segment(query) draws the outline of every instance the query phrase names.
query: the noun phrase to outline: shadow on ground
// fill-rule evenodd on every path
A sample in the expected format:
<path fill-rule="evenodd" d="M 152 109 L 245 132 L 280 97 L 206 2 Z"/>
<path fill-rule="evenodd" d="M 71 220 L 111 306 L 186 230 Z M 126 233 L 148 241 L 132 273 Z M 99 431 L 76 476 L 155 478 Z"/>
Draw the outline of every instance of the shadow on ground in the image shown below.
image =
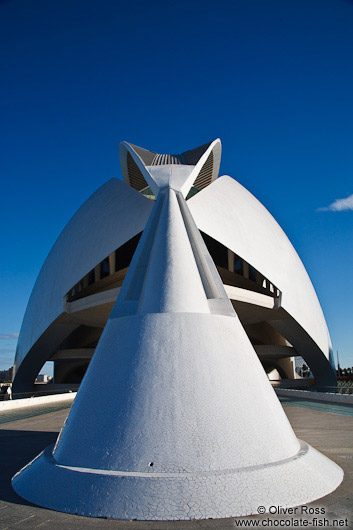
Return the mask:
<path fill-rule="evenodd" d="M 55 443 L 58 433 L 54 432 L 48 432 L 8 430 L 2 429 L 0 433 L 1 474 L 0 489 L 0 500 L 7 502 L 32 506 L 34 506 L 20 497 L 16 494 L 11 485 L 11 479 L 17 472 L 34 458 L 46 447 Z"/>
<path fill-rule="evenodd" d="M 32 418 L 24 419 L 0 426 L 0 466 L 1 470 L 0 493 L 0 530 L 30 530 L 40 528 L 40 530 L 86 530 L 90 529 L 119 530 L 221 530 L 234 529 L 241 522 L 232 518 L 215 520 L 169 521 L 121 521 L 82 517 L 46 509 L 32 504 L 19 497 L 12 488 L 11 483 L 12 476 L 39 454 L 45 447 L 54 444 L 69 410 L 63 410 Z M 285 405 L 285 410 L 298 437 L 306 441 L 341 465 L 345 472 L 344 483 L 332 494 L 311 504 L 311 507 L 324 508 L 324 517 L 331 521 L 335 519 L 343 520 L 343 527 L 351 528 L 349 521 L 353 515 L 353 489 L 352 485 L 353 473 L 353 417 L 331 414 Z M 261 519 L 265 519 L 268 527 L 280 526 L 286 516 L 263 514 L 244 518 L 248 524 L 253 518 L 261 526 Z"/>

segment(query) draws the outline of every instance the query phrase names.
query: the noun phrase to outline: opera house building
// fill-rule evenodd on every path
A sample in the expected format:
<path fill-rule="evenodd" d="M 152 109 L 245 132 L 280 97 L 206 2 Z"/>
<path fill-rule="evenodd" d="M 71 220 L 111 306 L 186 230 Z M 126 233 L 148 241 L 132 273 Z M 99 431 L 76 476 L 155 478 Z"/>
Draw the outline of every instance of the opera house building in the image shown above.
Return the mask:
<path fill-rule="evenodd" d="M 77 211 L 57 239 L 40 272 L 30 298 L 21 329 L 15 361 L 13 392 L 31 392 L 37 375 L 46 361 L 54 361 L 54 380 L 51 384 L 58 388 L 77 388 L 83 378 L 112 309 L 130 265 L 131 260 L 155 203 L 155 196 L 143 173 L 143 167 L 157 168 L 169 165 L 193 167 L 201 161 L 202 166 L 186 198 L 189 209 L 223 283 L 225 291 L 239 318 L 269 378 L 287 387 L 305 384 L 295 370 L 296 359 L 302 358 L 313 374 L 317 387 L 335 386 L 335 377 L 329 333 L 321 307 L 310 279 L 298 255 L 284 232 L 273 217 L 255 197 L 233 178 L 225 175 L 218 177 L 222 144 L 217 140 L 211 143 L 177 155 L 163 155 L 123 142 L 120 146 L 120 157 L 124 181 L 113 178 L 97 190 Z"/>
<path fill-rule="evenodd" d="M 219 140 L 179 155 L 161 155 L 124 142 L 119 146 L 124 182 L 112 178 L 84 203 L 62 232 L 46 260 L 33 291 L 22 326 L 16 360 L 15 392 L 31 390 L 38 371 L 47 360 L 54 361 L 54 386 L 77 385 L 82 382 L 55 445 L 48 447 L 14 476 L 11 483 L 19 496 L 50 509 L 86 516 L 131 520 L 182 520 L 232 517 L 257 513 L 259 505 L 265 512 L 271 506 L 295 507 L 323 497 L 338 487 L 343 478 L 343 469 L 296 436 L 268 379 L 295 382 L 294 358 L 302 357 L 312 370 L 317 386 L 328 387 L 336 381 L 330 358 L 331 345 L 323 313 L 307 273 L 290 242 L 268 211 L 245 189 L 229 176 L 218 177 L 222 144 Z"/>

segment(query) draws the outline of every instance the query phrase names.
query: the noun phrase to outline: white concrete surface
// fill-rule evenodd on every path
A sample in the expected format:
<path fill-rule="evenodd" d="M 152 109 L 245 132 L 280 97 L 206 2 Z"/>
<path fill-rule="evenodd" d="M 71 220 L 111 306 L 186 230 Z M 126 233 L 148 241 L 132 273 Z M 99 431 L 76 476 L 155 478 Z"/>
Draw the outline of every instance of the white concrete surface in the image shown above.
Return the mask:
<path fill-rule="evenodd" d="M 242 288 L 229 285 L 225 285 L 225 290 L 228 296 L 231 300 L 235 300 L 271 309 L 275 308 L 275 299 L 271 296 L 266 295 L 257 292 Z"/>
<path fill-rule="evenodd" d="M 116 288 L 114 288 L 90 295 L 72 302 L 66 302 L 65 307 L 65 311 L 69 313 L 73 313 L 100 306 L 105 304 L 114 303 L 117 297 L 120 290 L 120 286 Z"/>
<path fill-rule="evenodd" d="M 189 208 L 199 229 L 223 244 L 249 263 L 262 274 L 282 292 L 281 305 L 315 341 L 324 354 L 328 358 L 331 344 L 325 319 L 315 291 L 308 275 L 298 255 L 284 232 L 276 221 L 264 206 L 247 190 L 236 180 L 228 176 L 222 176 L 188 201 Z"/>
<path fill-rule="evenodd" d="M 60 235 L 43 266 L 31 295 L 21 329 L 15 361 L 15 373 L 32 347 L 31 353 L 20 370 L 18 391 L 29 391 L 37 371 L 60 344 L 80 323 L 95 325 L 94 317 L 78 315 L 79 311 L 101 305 L 109 299 L 102 292 L 71 303 L 64 302 L 65 293 L 87 273 L 116 248 L 144 229 L 154 203 L 116 179 L 112 179 L 98 190 L 76 213 Z M 223 175 L 188 201 L 188 209 L 182 215 L 191 217 L 190 225 L 196 224 L 201 230 L 222 243 L 250 263 L 282 291 L 282 307 L 289 315 L 289 319 L 273 320 L 272 324 L 291 344 L 295 340 L 297 349 L 315 372 L 316 380 L 323 386 L 333 385 L 335 376 L 328 362 L 331 345 L 325 320 L 315 292 L 303 265 L 287 237 L 274 219 L 255 197 L 232 178 Z M 221 144 L 218 139 L 209 145 L 194 165 L 145 165 L 138 153 L 143 152 L 151 164 L 155 154 L 123 142 L 121 148 L 124 178 L 128 180 L 125 155 L 129 152 L 157 195 L 169 183 L 172 188 L 180 191 L 185 195 L 211 152 L 214 158 L 212 179 L 216 178 L 220 160 Z M 226 286 L 228 298 L 270 309 L 274 308 L 273 298 L 236 287 Z M 207 262 L 209 255 L 193 249 L 202 247 L 202 242 L 192 240 L 192 252 L 200 257 L 199 270 L 207 272 L 201 276 L 202 283 L 217 291 L 215 286 L 216 276 L 212 273 L 206 278 L 213 265 Z M 226 305 L 215 296 L 207 294 L 208 307 L 217 313 L 222 305 L 227 313 Z M 192 292 L 194 288 L 184 274 L 185 287 L 184 293 Z M 71 320 L 57 322 L 66 312 L 71 314 Z M 130 300 L 123 310 L 133 311 L 134 302 Z M 113 291 L 108 303 L 112 303 L 118 291 Z"/>
<path fill-rule="evenodd" d="M 53 321 L 63 312 L 63 299 L 67 292 L 86 274 L 113 251 L 144 229 L 147 220 L 154 203 L 118 179 L 111 179 L 94 193 L 77 211 L 61 233 L 49 254 L 38 277 L 29 300 L 19 336 L 15 362 L 16 369 L 32 346 Z"/>
<path fill-rule="evenodd" d="M 13 486 L 17 493 L 33 503 L 38 503 L 47 508 L 80 515 L 131 520 L 178 520 L 218 518 L 256 514 L 258 506 L 279 506 L 286 508 L 305 504 L 331 492 L 339 485 L 343 477 L 343 472 L 336 464 L 308 445 L 302 442 L 296 455 L 289 459 L 266 466 L 257 466 L 206 473 L 198 472 L 167 473 L 163 474 L 107 472 L 102 469 L 87 469 L 58 465 L 51 453 L 52 448 L 48 448 L 18 474 L 13 479 Z M 38 484 L 46 485 L 39 492 Z"/>
<path fill-rule="evenodd" d="M 30 501 L 53 509 L 90 516 L 123 519 L 166 520 L 234 516 L 256 513 L 258 504 L 292 506 L 312 501 L 334 490 L 342 482 L 343 472 L 338 466 L 303 442 L 298 441 L 264 371 L 255 351 L 229 301 L 220 278 L 193 220 L 182 194 L 164 183 L 130 266 L 114 307 L 65 424 L 54 448 L 49 448 L 12 479 L 16 492 Z"/>
<path fill-rule="evenodd" d="M 66 402 L 70 403 L 75 399 L 77 392 L 70 392 L 66 393 L 63 393 L 51 395 L 39 396 L 32 397 L 30 398 L 16 399 L 5 401 L 0 401 L 0 412 L 5 411 L 25 408 L 40 405 L 52 403 L 58 403 L 68 401 Z"/>

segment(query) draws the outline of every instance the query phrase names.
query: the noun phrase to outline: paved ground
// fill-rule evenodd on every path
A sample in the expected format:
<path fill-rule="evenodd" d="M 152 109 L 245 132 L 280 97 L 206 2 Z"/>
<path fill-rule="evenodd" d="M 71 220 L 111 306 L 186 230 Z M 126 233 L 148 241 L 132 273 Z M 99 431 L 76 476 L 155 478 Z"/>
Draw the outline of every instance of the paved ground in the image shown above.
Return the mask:
<path fill-rule="evenodd" d="M 26 419 L 44 414 L 46 414 L 60 410 L 66 409 L 65 415 L 69 407 L 71 406 L 72 400 L 70 402 L 66 401 L 65 402 L 51 403 L 44 404 L 28 407 L 24 407 L 20 409 L 9 410 L 0 412 L 0 424 L 6 423 L 13 422 L 17 420 Z M 32 424 L 31 427 L 32 430 Z"/>
<path fill-rule="evenodd" d="M 10 529 L 27 530 L 38 528 L 42 530 L 81 530 L 85 529 L 122 530 L 160 530 L 233 529 L 239 526 L 239 519 L 232 519 L 174 522 L 158 522 L 116 521 L 101 519 L 93 519 L 64 514 L 34 506 L 17 496 L 10 486 L 11 477 L 41 451 L 44 447 L 53 444 L 68 412 L 68 408 L 0 424 L 0 467 L 1 471 L 0 492 L 0 530 Z M 326 512 L 315 516 L 323 523 L 317 526 L 328 528 L 353 528 L 353 417 L 322 412 L 284 405 L 288 417 L 298 437 L 306 441 L 339 464 L 345 470 L 345 479 L 341 486 L 330 495 L 309 505 L 309 508 L 323 508 Z M 265 527 L 290 527 L 286 521 L 283 525 L 283 520 L 290 520 L 291 515 L 271 516 L 265 515 L 243 518 L 244 522 L 253 522 Z M 296 519 L 312 521 L 315 515 L 297 514 Z M 332 526 L 332 520 L 341 520 L 339 522 Z M 310 522 L 307 528 L 313 528 Z"/>

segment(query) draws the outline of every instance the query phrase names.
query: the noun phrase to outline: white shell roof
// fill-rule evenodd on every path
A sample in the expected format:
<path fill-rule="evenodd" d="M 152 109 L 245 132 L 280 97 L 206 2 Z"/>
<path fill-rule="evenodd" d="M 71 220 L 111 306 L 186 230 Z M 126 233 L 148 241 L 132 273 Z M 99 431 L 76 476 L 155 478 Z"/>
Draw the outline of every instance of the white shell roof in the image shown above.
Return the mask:
<path fill-rule="evenodd" d="M 198 228 L 230 249 L 250 264 L 273 283 L 282 293 L 282 306 L 304 329 L 313 339 L 328 359 L 331 344 L 324 316 L 314 288 L 302 262 L 288 238 L 277 222 L 264 206 L 247 190 L 236 180 L 228 176 L 222 176 L 195 196 L 188 200 L 188 205 Z"/>
<path fill-rule="evenodd" d="M 36 341 L 46 329 L 63 311 L 63 298 L 74 285 L 108 255 L 127 241 L 143 230 L 154 203 L 118 179 L 111 179 L 97 190 L 77 211 L 62 231 L 45 261 L 35 284 L 28 303 L 19 338 L 15 362 L 19 363 Z"/>
<path fill-rule="evenodd" d="M 248 191 L 230 176 L 222 176 L 188 201 L 188 205 L 198 228 L 236 253 L 272 282 L 282 293 L 282 306 L 312 338 L 328 359 L 331 344 L 323 312 L 310 279 L 298 255 L 284 232 L 266 208 Z M 111 179 L 94 193 L 78 210 L 63 230 L 44 263 L 31 295 L 21 329 L 16 356 L 16 364 L 20 363 L 29 350 L 47 328 L 63 312 L 63 298 L 72 287 L 110 253 L 144 229 L 154 203 L 118 179 Z"/>

